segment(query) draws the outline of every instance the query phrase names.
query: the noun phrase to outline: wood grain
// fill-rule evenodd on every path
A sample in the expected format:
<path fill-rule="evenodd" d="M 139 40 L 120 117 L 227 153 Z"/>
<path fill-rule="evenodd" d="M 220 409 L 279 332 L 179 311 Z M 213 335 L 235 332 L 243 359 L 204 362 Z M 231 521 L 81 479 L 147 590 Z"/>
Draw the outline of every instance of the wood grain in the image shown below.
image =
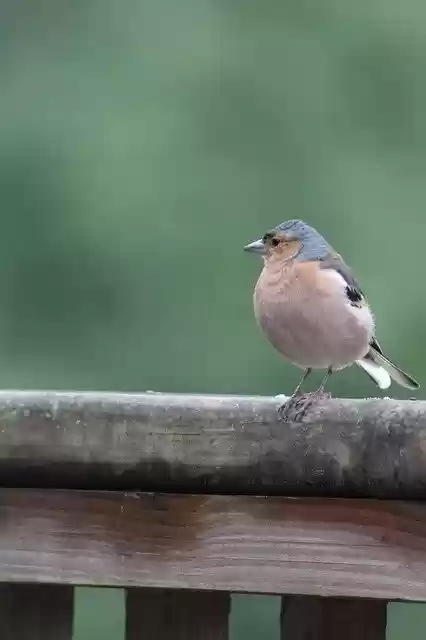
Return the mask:
<path fill-rule="evenodd" d="M 275 497 L 212 496 L 0 489 L 0 582 L 47 582 L 72 585 L 85 584 L 90 585 L 132 586 L 241 592 L 426 600 L 426 506 L 376 500 L 309 499 L 290 499 Z"/>
<path fill-rule="evenodd" d="M 230 607 L 230 595 L 223 592 L 200 592 L 184 590 L 146 589 L 128 589 L 126 593 L 126 633 L 125 640 L 228 640 L 228 622 Z"/>
<path fill-rule="evenodd" d="M 314 406 L 301 423 L 283 423 L 278 419 L 277 408 L 280 402 L 275 398 L 146 394 L 69 393 L 0 391 L 0 485 L 15 487 L 62 488 L 162 491 L 197 493 L 231 493 L 306 496 L 373 497 L 408 499 L 426 499 L 426 402 L 417 402 L 377 399 L 363 400 L 324 400 Z"/>
<path fill-rule="evenodd" d="M 5 584 L 0 586 L 0 636 L 2 640 L 72 640 L 73 612 L 73 587 L 49 585 Z"/>
<path fill-rule="evenodd" d="M 308 596 L 283 597 L 281 615 L 281 640 L 386 640 L 386 602 L 378 600 L 325 598 Z"/>

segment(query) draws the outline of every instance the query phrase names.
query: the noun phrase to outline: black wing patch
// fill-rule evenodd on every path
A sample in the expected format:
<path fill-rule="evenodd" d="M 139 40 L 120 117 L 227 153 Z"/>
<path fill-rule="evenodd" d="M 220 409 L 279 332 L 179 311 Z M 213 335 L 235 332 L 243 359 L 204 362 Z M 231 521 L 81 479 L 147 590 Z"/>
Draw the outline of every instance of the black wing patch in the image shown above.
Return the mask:
<path fill-rule="evenodd" d="M 352 286 L 348 285 L 346 288 L 346 294 L 349 300 L 353 306 L 360 306 L 360 305 L 363 301 L 363 296 L 361 291 Z"/>

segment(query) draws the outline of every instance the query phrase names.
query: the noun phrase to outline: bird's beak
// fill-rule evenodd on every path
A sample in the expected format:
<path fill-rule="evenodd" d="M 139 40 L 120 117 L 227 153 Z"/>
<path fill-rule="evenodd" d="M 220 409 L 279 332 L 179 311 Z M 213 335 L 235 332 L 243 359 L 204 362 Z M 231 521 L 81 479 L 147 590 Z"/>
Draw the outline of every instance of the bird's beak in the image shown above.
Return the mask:
<path fill-rule="evenodd" d="M 264 243 L 262 239 L 260 239 L 246 245 L 244 248 L 244 251 L 261 254 L 265 254 L 266 249 Z"/>

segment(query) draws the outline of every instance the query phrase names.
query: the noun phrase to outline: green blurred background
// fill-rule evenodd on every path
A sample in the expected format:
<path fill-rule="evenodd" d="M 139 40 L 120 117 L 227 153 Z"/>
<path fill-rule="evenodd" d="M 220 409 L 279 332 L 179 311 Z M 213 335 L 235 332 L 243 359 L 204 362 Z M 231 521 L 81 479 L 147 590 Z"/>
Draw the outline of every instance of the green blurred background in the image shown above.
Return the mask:
<path fill-rule="evenodd" d="M 264 393 L 290 392 L 301 373 L 283 362 L 260 335 L 253 320 L 251 294 L 261 262 L 243 253 L 242 246 L 282 220 L 299 216 L 318 228 L 355 269 L 376 314 L 379 339 L 389 355 L 421 381 L 425 376 L 425 298 L 422 269 L 426 223 L 426 5 L 420 0 L 264 0 L 260 3 L 249 0 L 4 0 L 0 5 L 0 294 L 3 300 L 0 318 L 1 387 Z M 76 623 L 77 640 L 117 638 L 101 628 L 110 613 L 121 630 L 122 600 L 119 591 L 83 592 L 79 596 Z M 233 640 L 276 639 L 269 621 L 279 612 L 273 601 L 257 600 L 250 605 L 240 597 L 235 601 Z M 420 605 L 390 605 L 389 638 L 418 638 L 426 619 Z M 353 368 L 336 375 L 329 385 L 333 393 L 352 396 L 377 394 L 366 376 Z M 392 393 L 401 397 L 408 395 L 394 387 Z"/>

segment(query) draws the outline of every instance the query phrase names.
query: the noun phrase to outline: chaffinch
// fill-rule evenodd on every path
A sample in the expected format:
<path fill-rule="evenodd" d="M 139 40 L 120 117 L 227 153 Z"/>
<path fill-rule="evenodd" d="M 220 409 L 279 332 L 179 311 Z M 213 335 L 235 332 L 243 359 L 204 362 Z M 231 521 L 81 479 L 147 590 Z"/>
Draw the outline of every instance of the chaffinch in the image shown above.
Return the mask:
<path fill-rule="evenodd" d="M 326 369 L 326 375 L 315 393 L 320 396 L 332 371 L 342 369 L 354 363 L 360 366 L 381 389 L 389 387 L 392 379 L 401 386 L 410 389 L 416 389 L 420 386 L 414 379 L 386 358 L 375 336 L 374 319 L 370 308 L 351 270 L 318 232 L 301 220 L 290 220 L 281 224 L 244 248 L 247 251 L 261 254 L 265 263 L 254 290 L 254 309 L 257 322 L 271 343 L 284 357 L 305 370 L 302 378 L 292 395 L 291 400 L 299 394 L 302 384 L 313 369 Z"/>

